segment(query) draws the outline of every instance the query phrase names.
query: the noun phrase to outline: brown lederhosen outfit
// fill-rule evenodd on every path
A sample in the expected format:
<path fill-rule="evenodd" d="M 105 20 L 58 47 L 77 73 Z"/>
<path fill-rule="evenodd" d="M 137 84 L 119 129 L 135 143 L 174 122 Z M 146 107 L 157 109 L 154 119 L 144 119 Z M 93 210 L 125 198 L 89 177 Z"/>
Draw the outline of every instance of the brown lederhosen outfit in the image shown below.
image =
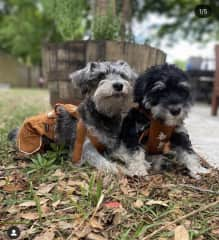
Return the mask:
<path fill-rule="evenodd" d="M 44 135 L 46 137 L 50 140 L 55 142 L 55 130 L 56 120 L 58 113 L 56 110 L 59 105 L 63 106 L 68 113 L 74 118 L 78 120 L 77 122 L 76 137 L 72 157 L 72 162 L 79 162 L 81 159 L 83 144 L 87 136 L 91 142 L 94 146 L 99 152 L 104 152 L 105 146 L 101 143 L 98 140 L 90 131 L 88 131 L 82 119 L 81 119 L 77 110 L 77 106 L 70 104 L 56 104 L 55 109 L 50 112 L 37 115 L 26 119 L 23 124 L 19 131 L 17 138 L 17 145 L 19 152 L 25 155 L 30 155 L 38 152 L 43 151 L 43 143 L 42 139 Z"/>
<path fill-rule="evenodd" d="M 157 119 L 153 119 L 150 113 L 145 112 L 144 110 L 140 109 L 140 110 L 150 122 L 150 125 L 148 129 L 144 130 L 144 132 L 140 135 L 139 139 L 139 143 L 144 146 L 145 149 L 148 154 L 159 154 L 168 153 L 170 150 L 170 139 L 176 127 L 174 126 L 169 126 L 163 123 L 161 120 Z M 146 137 L 147 137 L 147 141 L 146 142 L 142 144 L 142 140 Z"/>

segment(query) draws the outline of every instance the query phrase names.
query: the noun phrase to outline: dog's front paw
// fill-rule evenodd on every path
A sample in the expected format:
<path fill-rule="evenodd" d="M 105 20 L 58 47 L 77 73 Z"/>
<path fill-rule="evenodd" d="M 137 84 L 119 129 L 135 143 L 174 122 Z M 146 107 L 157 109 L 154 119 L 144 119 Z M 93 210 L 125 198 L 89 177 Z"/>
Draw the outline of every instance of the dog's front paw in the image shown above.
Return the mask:
<path fill-rule="evenodd" d="M 211 170 L 204 167 L 200 165 L 201 166 L 199 166 L 196 168 L 189 169 L 189 175 L 194 178 L 196 179 L 200 179 L 201 177 L 200 175 L 202 174 L 206 174 L 210 173 Z"/>
<path fill-rule="evenodd" d="M 128 169 L 129 176 L 146 176 L 148 175 L 148 171 L 150 167 L 150 164 L 144 161 L 142 162 L 140 162 L 136 161 L 138 162 L 133 162 L 129 164 L 127 169 Z"/>
<path fill-rule="evenodd" d="M 196 179 L 200 179 L 202 177 L 199 175 L 210 173 L 211 170 L 204 167 L 201 164 L 199 156 L 195 154 L 184 154 L 184 159 L 182 159 L 186 167 L 189 171 L 189 175 L 194 178 Z"/>

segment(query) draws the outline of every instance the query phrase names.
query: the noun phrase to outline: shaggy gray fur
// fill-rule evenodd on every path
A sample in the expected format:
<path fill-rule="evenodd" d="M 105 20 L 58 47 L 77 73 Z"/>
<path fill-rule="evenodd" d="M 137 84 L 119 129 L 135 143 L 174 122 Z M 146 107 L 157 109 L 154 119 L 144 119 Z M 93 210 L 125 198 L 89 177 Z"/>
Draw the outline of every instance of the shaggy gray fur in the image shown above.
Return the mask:
<path fill-rule="evenodd" d="M 103 171 L 108 172 L 117 173 L 121 172 L 128 175 L 146 175 L 149 166 L 144 162 L 144 153 L 129 152 L 123 145 L 120 140 L 121 129 L 123 120 L 132 105 L 133 93 L 133 85 L 137 75 L 135 71 L 125 62 L 120 60 L 115 62 L 92 62 L 87 64 L 86 67 L 71 74 L 72 82 L 78 86 L 81 90 L 82 94 L 86 95 L 87 97 L 79 107 L 79 111 L 82 119 L 87 127 L 98 139 L 101 142 L 106 146 L 106 151 L 104 156 L 100 155 L 92 145 L 87 138 L 87 140 L 83 150 L 82 163 L 87 162 L 91 165 Z M 111 161 L 110 157 L 120 161 Z"/>

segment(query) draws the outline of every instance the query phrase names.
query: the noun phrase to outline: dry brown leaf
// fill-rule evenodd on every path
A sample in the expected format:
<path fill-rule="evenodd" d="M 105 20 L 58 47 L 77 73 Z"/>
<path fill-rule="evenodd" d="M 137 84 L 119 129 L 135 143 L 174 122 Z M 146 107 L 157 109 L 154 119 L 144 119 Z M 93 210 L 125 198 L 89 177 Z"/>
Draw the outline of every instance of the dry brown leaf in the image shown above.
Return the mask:
<path fill-rule="evenodd" d="M 61 201 L 59 200 L 55 201 L 57 202 L 52 203 L 52 206 L 55 208 L 59 205 Z"/>
<path fill-rule="evenodd" d="M 67 183 L 67 186 L 76 186 L 81 187 L 87 189 L 88 188 L 88 184 L 84 181 L 69 180 Z"/>
<path fill-rule="evenodd" d="M 37 192 L 35 193 L 38 195 L 43 195 L 48 193 L 53 189 L 56 184 L 57 183 L 52 183 L 50 184 L 41 184 L 39 187 Z"/>
<path fill-rule="evenodd" d="M 0 180 L 0 187 L 3 187 L 6 183 L 6 181 L 4 180 Z"/>
<path fill-rule="evenodd" d="M 27 186 L 26 183 L 19 183 L 15 184 L 8 184 L 3 186 L 3 190 L 7 192 L 12 192 L 21 191 L 25 190 Z"/>
<path fill-rule="evenodd" d="M 176 227 L 174 231 L 174 240 L 189 240 L 189 236 L 188 232 L 184 226 L 182 225 L 180 225 Z"/>
<path fill-rule="evenodd" d="M 12 206 L 9 208 L 7 210 L 8 213 L 12 214 L 16 213 L 20 211 L 20 208 L 18 206 L 14 205 L 15 206 Z"/>
<path fill-rule="evenodd" d="M 216 235 L 219 235 L 219 228 L 215 229 L 214 228 L 211 232 Z"/>
<path fill-rule="evenodd" d="M 41 205 L 41 210 L 43 215 L 45 216 L 46 214 L 50 212 L 50 209 L 45 203 L 42 207 Z"/>
<path fill-rule="evenodd" d="M 75 234 L 79 239 L 82 238 L 86 237 L 91 231 L 91 228 L 88 226 L 86 226 L 83 230 L 79 230 L 75 231 Z"/>
<path fill-rule="evenodd" d="M 119 224 L 122 222 L 122 214 L 119 212 L 115 213 L 115 214 L 113 218 L 113 225 L 117 226 Z"/>
<path fill-rule="evenodd" d="M 64 222 L 66 221 L 62 221 L 58 222 L 58 228 L 62 230 L 71 229 L 73 228 L 73 224 L 72 223 Z"/>
<path fill-rule="evenodd" d="M 34 240 L 53 240 L 55 236 L 55 232 L 54 229 L 49 229 L 44 232 L 35 237 Z"/>
<path fill-rule="evenodd" d="M 57 169 L 52 175 L 52 176 L 60 178 L 58 179 L 60 180 L 64 179 L 66 175 L 64 175 L 66 174 L 62 172 L 61 169 Z"/>
<path fill-rule="evenodd" d="M 146 202 L 146 205 L 158 205 L 166 207 L 168 207 L 168 205 L 165 201 L 157 200 L 150 200 Z"/>
<path fill-rule="evenodd" d="M 98 234 L 94 233 L 89 233 L 86 239 L 89 240 L 106 240 L 108 239 Z"/>
<path fill-rule="evenodd" d="M 36 206 L 36 202 L 34 201 L 27 201 L 25 202 L 24 202 L 20 204 L 19 203 L 19 207 L 31 207 Z M 40 200 L 40 203 L 41 205 L 46 203 L 49 199 L 44 199 Z"/>
<path fill-rule="evenodd" d="M 150 190 L 149 189 L 145 189 L 141 191 L 141 194 L 145 196 L 146 197 L 148 197 L 150 194 Z"/>
<path fill-rule="evenodd" d="M 99 222 L 96 218 L 92 218 L 89 223 L 91 224 L 89 225 L 93 228 L 99 229 L 103 229 L 103 227 L 100 222 L 100 220 Z"/>
<path fill-rule="evenodd" d="M 122 192 L 123 193 L 126 195 L 129 195 L 129 191 L 128 187 L 124 185 L 120 185 L 120 189 Z"/>
<path fill-rule="evenodd" d="M 39 217 L 38 213 L 34 212 L 30 212 L 26 213 L 21 213 L 20 216 L 21 218 L 29 220 L 35 220 L 39 218 Z"/>
<path fill-rule="evenodd" d="M 137 198 L 136 202 L 133 203 L 133 206 L 136 208 L 141 208 L 144 204 L 142 200 L 138 199 Z"/>

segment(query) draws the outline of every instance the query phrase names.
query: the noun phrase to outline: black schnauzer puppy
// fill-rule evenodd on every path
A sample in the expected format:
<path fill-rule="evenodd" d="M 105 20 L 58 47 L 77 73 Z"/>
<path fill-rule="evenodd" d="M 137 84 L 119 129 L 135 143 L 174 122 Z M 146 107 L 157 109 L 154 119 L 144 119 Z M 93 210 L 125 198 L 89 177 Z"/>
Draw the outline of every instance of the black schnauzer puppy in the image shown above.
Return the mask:
<path fill-rule="evenodd" d="M 192 147 L 188 133 L 184 125 L 184 121 L 187 116 L 192 104 L 192 100 L 189 82 L 187 75 L 174 65 L 164 64 L 162 65 L 154 66 L 138 77 L 135 84 L 134 91 L 135 102 L 139 103 L 139 107 L 131 110 L 125 120 L 123 128 L 122 138 L 128 148 L 135 149 L 143 144 L 147 154 L 146 159 L 147 161 L 151 161 L 153 166 L 156 170 L 160 170 L 165 163 L 164 150 L 165 146 L 169 146 L 171 151 L 175 152 L 177 162 L 186 167 L 189 171 L 191 177 L 198 178 L 200 174 L 209 172 L 208 170 L 201 166 L 199 157 L 195 152 Z"/>

